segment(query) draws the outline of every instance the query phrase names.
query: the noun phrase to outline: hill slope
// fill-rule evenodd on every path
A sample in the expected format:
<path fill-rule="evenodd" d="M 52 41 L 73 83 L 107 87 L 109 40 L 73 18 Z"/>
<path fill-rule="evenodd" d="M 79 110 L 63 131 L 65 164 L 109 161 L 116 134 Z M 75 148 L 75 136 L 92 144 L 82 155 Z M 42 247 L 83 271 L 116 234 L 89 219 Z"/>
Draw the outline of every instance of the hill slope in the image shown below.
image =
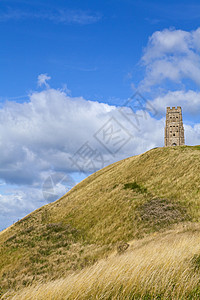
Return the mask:
<path fill-rule="evenodd" d="M 3 294 L 6 290 L 26 286 L 39 280 L 47 281 L 51 279 L 56 279 L 95 263 L 99 259 L 107 257 L 115 249 L 119 242 L 127 242 L 132 240 L 145 238 L 152 233 L 165 230 L 180 223 L 185 224 L 189 222 L 200 222 L 200 146 L 191 147 L 181 146 L 182 147 L 159 148 L 151 150 L 143 154 L 125 159 L 103 169 L 88 177 L 60 199 L 35 211 L 6 230 L 0 233 L 0 287 Z"/>
<path fill-rule="evenodd" d="M 175 300 L 184 299 L 200 299 L 200 226 L 193 223 L 192 226 L 184 226 L 176 225 L 177 228 L 163 233 L 158 233 L 139 240 L 134 240 L 124 254 L 113 253 L 109 258 L 101 260 L 96 264 L 72 275 L 69 275 L 65 278 L 25 288 L 16 293 L 12 300 L 41 300 L 52 299 L 56 300 L 77 299 L 83 300 L 94 299 L 114 299 L 118 300 L 149 299 L 171 299 Z"/>

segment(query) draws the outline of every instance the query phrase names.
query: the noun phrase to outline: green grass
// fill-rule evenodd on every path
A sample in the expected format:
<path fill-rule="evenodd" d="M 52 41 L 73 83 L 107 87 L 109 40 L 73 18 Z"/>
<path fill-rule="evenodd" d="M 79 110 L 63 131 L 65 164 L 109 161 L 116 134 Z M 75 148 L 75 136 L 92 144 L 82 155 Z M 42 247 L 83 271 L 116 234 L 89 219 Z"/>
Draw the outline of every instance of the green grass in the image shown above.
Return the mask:
<path fill-rule="evenodd" d="M 138 192 L 142 193 L 146 193 L 147 191 L 147 189 L 146 188 L 141 186 L 136 182 L 131 182 L 133 183 L 128 183 L 124 184 L 124 189 L 128 189 L 135 190 Z"/>

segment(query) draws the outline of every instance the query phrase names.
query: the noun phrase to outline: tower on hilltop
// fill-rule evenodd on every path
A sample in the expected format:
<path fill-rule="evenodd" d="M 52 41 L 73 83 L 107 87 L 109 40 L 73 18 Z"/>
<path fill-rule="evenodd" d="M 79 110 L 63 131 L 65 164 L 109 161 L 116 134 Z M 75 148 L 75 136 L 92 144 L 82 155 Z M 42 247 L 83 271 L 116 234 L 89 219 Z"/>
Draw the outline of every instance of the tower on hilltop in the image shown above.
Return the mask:
<path fill-rule="evenodd" d="M 184 132 L 184 130 L 182 118 L 182 110 L 180 106 L 177 106 L 177 108 L 173 107 L 172 106 L 172 110 L 170 107 L 167 107 L 166 117 L 165 136 L 165 146 L 176 146 L 185 145 Z"/>

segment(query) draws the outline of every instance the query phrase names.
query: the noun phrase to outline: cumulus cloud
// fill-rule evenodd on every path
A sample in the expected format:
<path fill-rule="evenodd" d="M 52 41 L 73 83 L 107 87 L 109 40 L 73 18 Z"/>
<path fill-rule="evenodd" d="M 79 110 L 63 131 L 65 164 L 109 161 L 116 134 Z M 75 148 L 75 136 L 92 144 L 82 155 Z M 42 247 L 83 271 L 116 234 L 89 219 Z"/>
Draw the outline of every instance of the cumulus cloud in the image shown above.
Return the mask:
<path fill-rule="evenodd" d="M 125 152 L 130 156 L 142 151 L 144 143 L 144 131 L 151 127 L 147 122 L 156 122 L 147 114 L 140 120 L 141 132 L 128 121 L 119 111 L 117 107 L 101 103 L 86 100 L 81 97 L 68 97 L 65 92 L 53 89 L 48 89 L 41 92 L 36 92 L 31 95 L 29 102 L 22 103 L 8 102 L 0 109 L 0 146 L 1 150 L 0 165 L 0 178 L 8 183 L 25 185 L 36 184 L 41 181 L 42 174 L 51 170 L 69 172 L 73 172 L 80 171 L 76 163 L 73 163 L 72 157 L 77 161 L 77 155 L 82 156 L 81 151 L 96 151 L 105 156 L 105 159 L 98 164 L 97 168 L 102 167 L 104 160 L 108 162 L 122 158 Z M 115 143 L 109 143 L 112 137 L 115 132 L 120 132 Z"/>
<path fill-rule="evenodd" d="M 189 79 L 198 85 L 200 84 L 200 27 L 197 30 L 189 32 L 181 30 L 170 29 L 166 29 L 162 31 L 158 31 L 154 33 L 149 39 L 148 44 L 144 51 L 141 62 L 146 69 L 145 73 L 145 77 L 142 81 L 140 85 L 140 89 L 147 90 L 153 86 L 158 85 L 167 80 L 178 83 L 181 83 L 181 80 L 185 79 Z"/>
<path fill-rule="evenodd" d="M 161 113 L 162 115 L 166 112 L 166 107 L 171 106 L 169 107 L 176 106 L 181 106 L 183 110 L 183 113 L 192 118 L 193 122 L 198 121 L 199 121 L 200 107 L 200 92 L 198 92 L 191 90 L 186 91 L 182 90 L 179 90 L 175 91 L 168 91 L 166 94 L 158 96 L 151 101 L 151 104 L 156 107 L 157 111 Z"/>
<path fill-rule="evenodd" d="M 92 135 L 91 123 L 95 129 L 99 126 L 100 120 L 97 116 L 102 114 L 102 118 L 110 109 L 108 105 L 87 101 L 82 98 L 73 98 L 67 97 L 65 93 L 51 89 L 40 92 L 31 94 L 29 103 L 21 103 L 7 102 L 4 107 L 0 110 L 0 128 L 1 162 L 0 177 L 11 183 L 15 183 L 19 184 L 20 182 L 29 184 L 37 178 L 42 170 L 46 171 L 53 166 L 64 169 L 69 169 L 67 162 L 71 154 L 84 142 Z"/>

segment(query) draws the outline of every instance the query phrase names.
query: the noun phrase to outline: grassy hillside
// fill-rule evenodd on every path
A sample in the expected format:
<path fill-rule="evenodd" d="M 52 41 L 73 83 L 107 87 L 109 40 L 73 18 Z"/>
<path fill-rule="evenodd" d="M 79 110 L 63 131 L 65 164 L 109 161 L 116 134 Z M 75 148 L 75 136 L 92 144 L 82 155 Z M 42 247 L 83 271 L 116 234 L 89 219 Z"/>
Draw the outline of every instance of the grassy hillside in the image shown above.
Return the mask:
<path fill-rule="evenodd" d="M 11 300 L 28 300 L 41 300 L 52 299 L 56 300 L 77 299 L 83 300 L 94 299 L 118 299 L 133 299 L 200 299 L 200 226 L 196 224 L 195 226 L 182 226 L 178 225 L 176 229 L 152 235 L 140 240 L 133 240 L 126 253 L 120 255 L 115 253 L 107 259 L 103 259 L 96 264 L 77 273 L 58 280 L 26 288 L 15 295 Z"/>
<path fill-rule="evenodd" d="M 164 231 L 177 226 L 198 222 L 200 221 L 200 146 L 191 147 L 182 146 L 178 147 L 162 148 L 153 149 L 143 154 L 120 161 L 101 170 L 90 176 L 75 187 L 63 197 L 54 203 L 45 206 L 35 211 L 6 230 L 0 233 L 0 293 L 4 293 L 9 289 L 16 289 L 36 283 L 40 280 L 46 282 L 67 276 L 71 276 L 75 272 L 88 272 L 84 268 L 92 265 L 100 259 L 110 256 L 119 245 L 134 240 L 145 240 L 153 234 L 160 231 Z"/>

